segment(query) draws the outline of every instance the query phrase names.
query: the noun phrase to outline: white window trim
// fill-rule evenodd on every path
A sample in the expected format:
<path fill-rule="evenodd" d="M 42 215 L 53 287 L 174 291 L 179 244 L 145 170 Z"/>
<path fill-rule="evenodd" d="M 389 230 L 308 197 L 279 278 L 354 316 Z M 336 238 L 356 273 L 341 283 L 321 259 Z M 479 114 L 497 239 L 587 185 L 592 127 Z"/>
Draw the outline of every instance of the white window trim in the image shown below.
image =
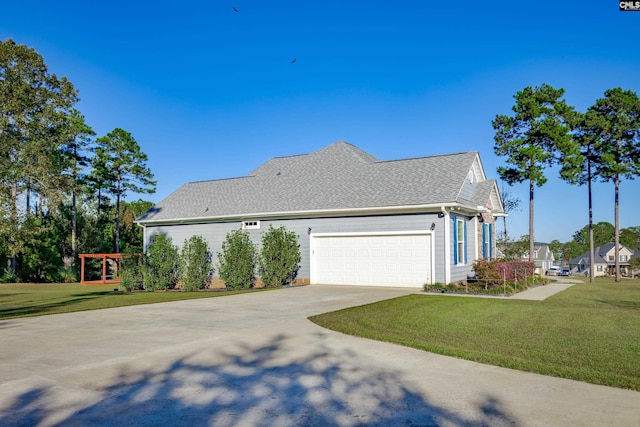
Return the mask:
<path fill-rule="evenodd" d="M 456 218 L 456 224 L 455 222 L 456 230 L 456 240 L 455 244 L 457 249 L 457 260 L 456 265 L 466 265 L 466 255 L 465 250 L 466 244 L 465 237 L 465 224 L 464 220 L 460 218 Z M 460 233 L 460 227 L 457 225 L 460 224 L 462 229 L 462 233 Z M 461 251 L 460 245 L 462 245 L 462 249 Z"/>
<path fill-rule="evenodd" d="M 260 229 L 260 220 L 244 220 L 246 221 L 242 221 L 242 229 L 248 230 L 255 229 Z"/>
<path fill-rule="evenodd" d="M 492 238 L 490 230 L 491 228 L 489 224 L 485 223 L 483 223 L 483 236 L 484 240 L 483 245 L 483 254 L 485 255 L 484 259 L 491 260 L 492 248 Z"/>

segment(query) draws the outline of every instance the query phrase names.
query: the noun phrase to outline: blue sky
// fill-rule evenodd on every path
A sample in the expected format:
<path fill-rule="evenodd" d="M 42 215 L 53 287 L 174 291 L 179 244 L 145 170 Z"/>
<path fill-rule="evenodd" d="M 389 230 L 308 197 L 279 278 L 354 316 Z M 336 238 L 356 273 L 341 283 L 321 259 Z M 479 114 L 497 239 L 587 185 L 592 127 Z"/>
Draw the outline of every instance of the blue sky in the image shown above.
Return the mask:
<path fill-rule="evenodd" d="M 149 158 L 149 164 L 158 182 L 156 194 L 142 197 L 157 203 L 185 182 L 246 175 L 271 157 L 313 152 L 338 140 L 345 140 L 384 160 L 478 150 L 489 178 L 497 178 L 496 168 L 504 162 L 493 153 L 494 133 L 490 123 L 496 114 L 510 114 L 516 91 L 545 83 L 566 89 L 565 100 L 583 112 L 609 88 L 620 87 L 640 93 L 640 12 L 619 12 L 617 0 L 512 2 L 342 1 L 219 0 L 170 2 L 114 0 L 106 3 L 79 1 L 25 1 L 4 3 L 0 17 L 0 39 L 11 38 L 36 49 L 45 59 L 51 72 L 68 77 L 80 92 L 79 108 L 100 137 L 117 127 L 130 131 Z M 535 234 L 538 241 L 569 241 L 573 233 L 588 223 L 586 187 L 573 187 L 557 179 L 557 170 L 549 169 L 549 182 L 535 192 Z M 640 179 L 621 183 L 621 227 L 640 225 Z M 523 202 L 521 211 L 512 213 L 507 223 L 512 235 L 528 234 L 528 186 L 524 183 L 508 189 Z M 613 183 L 595 185 L 594 220 L 613 222 Z"/>

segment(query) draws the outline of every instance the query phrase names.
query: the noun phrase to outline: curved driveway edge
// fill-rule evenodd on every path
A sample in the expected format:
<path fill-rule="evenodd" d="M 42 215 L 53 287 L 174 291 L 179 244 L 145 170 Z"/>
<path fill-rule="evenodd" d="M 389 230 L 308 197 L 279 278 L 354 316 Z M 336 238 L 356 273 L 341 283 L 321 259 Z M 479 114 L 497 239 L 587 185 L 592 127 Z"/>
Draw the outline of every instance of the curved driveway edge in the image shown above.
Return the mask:
<path fill-rule="evenodd" d="M 0 425 L 210 425 L 221 426 L 360 425 L 527 426 L 604 425 L 637 426 L 640 421 L 640 393 L 484 365 L 390 344 L 352 337 L 323 329 L 305 319 L 310 315 L 413 293 L 414 289 L 314 285 L 268 292 L 21 319 L 0 322 Z"/>

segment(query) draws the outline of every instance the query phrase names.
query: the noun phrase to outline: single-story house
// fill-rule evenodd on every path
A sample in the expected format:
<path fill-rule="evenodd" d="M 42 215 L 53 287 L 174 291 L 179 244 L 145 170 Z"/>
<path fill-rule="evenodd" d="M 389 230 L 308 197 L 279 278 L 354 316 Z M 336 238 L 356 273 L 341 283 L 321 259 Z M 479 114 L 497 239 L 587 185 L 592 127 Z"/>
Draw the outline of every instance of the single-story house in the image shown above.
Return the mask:
<path fill-rule="evenodd" d="M 594 248 L 594 255 L 595 277 L 607 275 L 615 275 L 615 244 L 611 242 L 598 247 Z M 590 254 L 587 250 L 587 252 L 569 261 L 569 267 L 571 270 L 572 274 L 581 274 L 589 276 Z M 619 261 L 621 274 L 625 276 L 629 274 L 629 261 L 634 256 L 634 252 L 625 246 L 619 244 Z"/>
<path fill-rule="evenodd" d="M 154 233 L 166 233 L 178 247 L 192 235 L 201 235 L 206 239 L 215 257 L 228 232 L 241 227 L 249 231 L 251 240 L 259 246 L 262 230 L 282 226 L 298 234 L 302 258 L 297 277 L 297 283 L 421 287 L 426 283 L 461 281 L 472 273 L 472 265 L 478 258 L 495 258 L 495 218 L 505 214 L 495 179 L 487 179 L 478 152 L 471 152 L 387 161 L 383 161 L 346 142 L 339 141 L 312 153 L 271 159 L 245 177 L 186 183 L 139 218 L 136 222 L 144 227 L 145 246 Z"/>

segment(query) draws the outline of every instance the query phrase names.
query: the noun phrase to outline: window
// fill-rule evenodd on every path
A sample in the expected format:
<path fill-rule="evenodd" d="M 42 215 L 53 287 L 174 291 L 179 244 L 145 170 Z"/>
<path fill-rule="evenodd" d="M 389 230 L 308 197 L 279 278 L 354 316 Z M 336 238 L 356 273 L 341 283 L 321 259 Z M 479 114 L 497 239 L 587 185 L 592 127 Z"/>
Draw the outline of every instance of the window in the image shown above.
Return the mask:
<path fill-rule="evenodd" d="M 598 266 L 597 264 L 597 270 L 598 272 L 602 272 L 603 271 L 603 267 L 600 263 Z"/>
<path fill-rule="evenodd" d="M 454 239 L 453 252 L 454 264 L 465 264 L 466 260 L 466 224 L 464 220 L 452 217 L 453 223 L 453 241 Z"/>
<path fill-rule="evenodd" d="M 620 255 L 620 261 L 623 262 L 627 262 L 628 260 L 628 256 L 626 255 Z"/>
<path fill-rule="evenodd" d="M 242 224 L 242 228 L 245 229 L 259 229 L 260 227 L 260 221 L 258 220 L 252 220 L 250 221 L 243 221 Z"/>
<path fill-rule="evenodd" d="M 614 257 L 613 255 L 609 255 L 608 257 L 608 261 L 614 262 L 612 261 L 614 261 Z"/>

